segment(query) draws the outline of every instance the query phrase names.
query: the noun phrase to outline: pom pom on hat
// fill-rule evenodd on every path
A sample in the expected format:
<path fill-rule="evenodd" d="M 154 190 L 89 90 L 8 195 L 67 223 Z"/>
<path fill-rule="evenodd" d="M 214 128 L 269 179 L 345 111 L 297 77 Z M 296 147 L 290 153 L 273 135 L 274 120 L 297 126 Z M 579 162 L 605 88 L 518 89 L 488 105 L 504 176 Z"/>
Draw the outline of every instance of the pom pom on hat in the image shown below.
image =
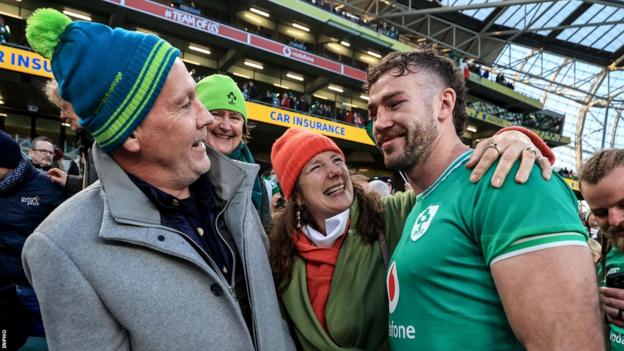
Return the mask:
<path fill-rule="evenodd" d="M 279 181 L 280 186 L 285 198 L 288 199 L 292 197 L 295 186 L 302 170 L 309 161 L 318 154 L 327 151 L 333 151 L 339 154 L 344 158 L 344 154 L 336 144 L 328 137 L 300 128 L 290 128 L 279 138 L 275 142 L 272 147 L 271 154 L 271 162 L 274 170 Z"/>
<path fill-rule="evenodd" d="M 61 35 L 72 21 L 69 17 L 54 9 L 46 8 L 42 8 L 36 10 L 27 20 L 26 36 L 28 41 L 34 50 L 46 58 L 51 59 L 60 40 Z"/>

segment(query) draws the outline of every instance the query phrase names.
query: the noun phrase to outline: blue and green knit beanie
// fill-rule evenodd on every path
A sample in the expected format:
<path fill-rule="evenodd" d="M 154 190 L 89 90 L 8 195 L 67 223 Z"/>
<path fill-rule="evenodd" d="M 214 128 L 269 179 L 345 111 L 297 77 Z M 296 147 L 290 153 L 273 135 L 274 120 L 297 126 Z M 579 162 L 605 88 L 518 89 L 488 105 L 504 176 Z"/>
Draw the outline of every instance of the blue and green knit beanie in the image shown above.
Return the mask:
<path fill-rule="evenodd" d="M 26 36 L 33 49 L 45 57 L 51 59 L 52 71 L 58 83 L 60 97 L 71 102 L 75 111 L 80 118 L 80 124 L 90 132 L 103 150 L 110 153 L 122 144 L 142 122 L 157 99 L 175 60 L 179 55 L 179 51 L 167 42 L 155 36 L 118 28 L 113 29 L 102 24 L 80 21 L 73 22 L 68 17 L 56 10 L 45 8 L 36 10 L 27 20 Z"/>

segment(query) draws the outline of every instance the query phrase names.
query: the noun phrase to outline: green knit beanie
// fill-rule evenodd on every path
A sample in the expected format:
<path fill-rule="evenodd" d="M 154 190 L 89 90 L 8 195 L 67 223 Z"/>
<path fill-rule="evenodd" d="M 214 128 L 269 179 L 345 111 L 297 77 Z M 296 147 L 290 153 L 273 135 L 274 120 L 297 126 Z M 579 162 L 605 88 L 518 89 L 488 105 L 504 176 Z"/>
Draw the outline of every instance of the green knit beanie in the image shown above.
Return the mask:
<path fill-rule="evenodd" d="M 229 76 L 218 74 L 214 74 L 203 79 L 198 82 L 196 88 L 196 93 L 199 100 L 209 111 L 216 110 L 228 110 L 240 113 L 243 117 L 246 124 L 248 119 L 244 96 L 234 80 Z"/>

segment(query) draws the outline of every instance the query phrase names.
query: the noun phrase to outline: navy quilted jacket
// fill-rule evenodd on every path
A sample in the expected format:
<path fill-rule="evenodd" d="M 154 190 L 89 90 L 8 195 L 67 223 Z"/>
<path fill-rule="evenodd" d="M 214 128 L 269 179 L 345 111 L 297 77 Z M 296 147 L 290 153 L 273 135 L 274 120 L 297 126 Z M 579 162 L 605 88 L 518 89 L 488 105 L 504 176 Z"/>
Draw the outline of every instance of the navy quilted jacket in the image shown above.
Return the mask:
<path fill-rule="evenodd" d="M 0 181 L 0 262 L 8 272 L 14 284 L 29 286 L 24 274 L 21 262 L 21 256 L 22 248 L 26 239 L 35 229 L 65 198 L 65 194 L 63 188 L 51 182 L 46 174 L 36 169 L 29 162 L 20 173 L 18 178 L 6 186 L 10 174 Z"/>

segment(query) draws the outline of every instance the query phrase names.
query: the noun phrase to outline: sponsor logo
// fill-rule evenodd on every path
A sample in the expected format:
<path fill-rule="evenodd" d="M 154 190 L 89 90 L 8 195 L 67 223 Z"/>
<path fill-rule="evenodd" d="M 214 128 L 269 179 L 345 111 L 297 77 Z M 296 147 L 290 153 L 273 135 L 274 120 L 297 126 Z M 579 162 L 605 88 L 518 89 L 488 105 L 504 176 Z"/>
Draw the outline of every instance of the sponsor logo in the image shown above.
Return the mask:
<path fill-rule="evenodd" d="M 389 312 L 393 313 L 396 308 L 398 304 L 400 290 L 399 285 L 396 268 L 396 260 L 391 265 L 387 274 L 387 290 L 389 305 Z"/>
<path fill-rule="evenodd" d="M 411 241 L 415 241 L 421 238 L 428 229 L 434 217 L 437 212 L 440 205 L 430 205 L 424 210 L 420 213 L 416 219 L 410 235 Z"/>
<path fill-rule="evenodd" d="M 610 339 L 611 343 L 614 343 L 624 345 L 624 339 L 620 333 L 617 333 L 612 330 L 610 332 Z"/>
<path fill-rule="evenodd" d="M 389 324 L 389 338 L 406 339 L 415 339 L 415 327 L 412 325 L 406 325 L 394 324 L 394 321 L 391 320 Z"/>
<path fill-rule="evenodd" d="M 296 59 L 313 64 L 315 62 L 314 57 L 310 56 L 305 53 L 297 51 L 293 51 L 289 46 L 284 46 L 282 49 L 282 54 L 287 57 Z"/>
<path fill-rule="evenodd" d="M 33 197 L 21 197 L 21 203 L 27 204 L 25 205 L 27 206 L 40 206 L 39 197 L 40 196 L 35 196 Z"/>
<path fill-rule="evenodd" d="M 607 272 L 607 275 L 614 273 L 616 273 L 620 271 L 620 267 L 614 267 L 610 268 Z"/>

